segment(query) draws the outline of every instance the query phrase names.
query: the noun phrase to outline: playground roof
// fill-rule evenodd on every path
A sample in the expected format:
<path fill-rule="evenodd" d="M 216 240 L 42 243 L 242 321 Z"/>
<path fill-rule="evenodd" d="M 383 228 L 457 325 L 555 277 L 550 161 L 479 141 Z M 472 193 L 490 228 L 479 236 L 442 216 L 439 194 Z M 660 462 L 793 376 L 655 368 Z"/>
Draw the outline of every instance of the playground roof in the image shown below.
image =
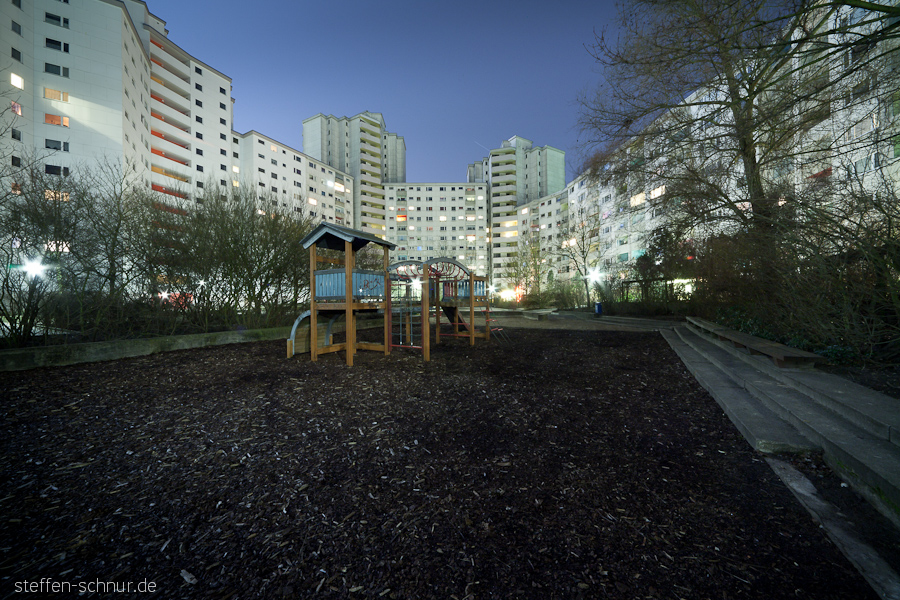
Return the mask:
<path fill-rule="evenodd" d="M 320 224 L 301 241 L 303 248 L 307 249 L 314 244 L 320 247 L 332 250 L 344 250 L 344 243 L 350 241 L 354 251 L 358 251 L 371 242 L 390 249 L 396 248 L 395 244 L 364 232 L 333 224 L 324 222 Z"/>

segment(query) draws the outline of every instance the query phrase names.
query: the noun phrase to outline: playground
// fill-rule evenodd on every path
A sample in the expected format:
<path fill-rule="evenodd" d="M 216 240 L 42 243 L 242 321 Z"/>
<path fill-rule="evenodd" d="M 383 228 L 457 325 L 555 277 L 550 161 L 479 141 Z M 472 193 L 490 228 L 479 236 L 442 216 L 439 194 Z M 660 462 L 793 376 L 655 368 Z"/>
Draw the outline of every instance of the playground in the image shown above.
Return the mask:
<path fill-rule="evenodd" d="M 360 352 L 349 369 L 343 352 L 285 358 L 283 340 L 182 351 L 104 363 L 3 374 L 4 411 L 0 427 L 0 468 L 7 482 L 0 500 L 0 598 L 12 594 L 13 582 L 51 577 L 56 581 L 154 581 L 162 597 L 199 598 L 616 598 L 876 598 L 871 590 L 690 375 L 659 334 L 592 330 L 573 324 L 569 330 L 508 328 L 509 342 L 443 338 L 425 363 L 420 351 Z M 828 482 L 828 470 L 811 457 L 803 468 Z M 376 344 L 380 330 L 360 330 L 372 336 Z"/>

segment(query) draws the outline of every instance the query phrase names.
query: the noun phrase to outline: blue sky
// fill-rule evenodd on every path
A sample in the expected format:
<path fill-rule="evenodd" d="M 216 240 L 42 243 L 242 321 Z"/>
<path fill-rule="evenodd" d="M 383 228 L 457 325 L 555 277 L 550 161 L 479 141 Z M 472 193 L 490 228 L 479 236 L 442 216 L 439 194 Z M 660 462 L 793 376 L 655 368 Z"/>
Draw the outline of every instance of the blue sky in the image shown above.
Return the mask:
<path fill-rule="evenodd" d="M 305 0 L 146 0 L 151 12 L 166 21 L 170 39 L 197 58 L 233 78 L 234 128 L 241 132 L 253 129 L 302 151 L 302 120 L 318 113 L 351 116 L 366 110 L 383 113 L 388 130 L 404 136 L 407 145 L 407 181 L 463 181 L 468 165 L 515 134 L 531 140 L 538 146 L 549 145 L 566 150 L 569 180 L 580 159 L 576 100 L 580 91 L 593 87 L 598 80 L 595 65 L 586 48 L 598 33 L 616 20 L 613 0 L 509 1 L 349 1 L 309 2 Z"/>

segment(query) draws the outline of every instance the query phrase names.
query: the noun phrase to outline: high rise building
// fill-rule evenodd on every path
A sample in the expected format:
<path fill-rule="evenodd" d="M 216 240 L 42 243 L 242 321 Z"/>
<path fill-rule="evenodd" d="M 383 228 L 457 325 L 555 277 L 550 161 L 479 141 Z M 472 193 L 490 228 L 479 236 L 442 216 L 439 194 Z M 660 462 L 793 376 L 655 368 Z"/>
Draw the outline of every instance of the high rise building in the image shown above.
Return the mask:
<path fill-rule="evenodd" d="M 334 168 L 350 174 L 356 181 L 353 199 L 353 221 L 358 229 L 382 237 L 386 236 L 386 210 L 384 184 L 406 182 L 406 150 L 404 138 L 386 130 L 382 114 L 365 111 L 352 117 L 337 117 L 320 113 L 303 121 L 304 152 Z"/>
<path fill-rule="evenodd" d="M 261 201 L 292 212 L 315 213 L 314 217 L 352 226 L 352 192 L 356 187 L 350 175 L 254 131 L 243 134 L 234 132 L 230 77 L 186 52 L 168 37 L 165 21 L 150 13 L 146 3 L 136 0 L 82 0 L 77 3 L 60 0 L 18 0 L 0 3 L 4 26 L 0 51 L 12 58 L 9 72 L 0 83 L 0 91 L 9 109 L 2 115 L 5 134 L 0 140 L 0 150 L 14 169 L 35 157 L 47 174 L 67 175 L 75 168 L 89 168 L 102 160 L 131 171 L 139 183 L 176 202 L 218 192 L 222 195 L 236 187 L 251 186 Z"/>
<path fill-rule="evenodd" d="M 517 207 L 562 190 L 565 186 L 565 152 L 550 146 L 534 147 L 532 142 L 517 135 L 502 143 L 501 147 L 490 151 L 489 156 L 468 166 L 467 175 L 469 182 L 486 182 L 490 191 L 492 252 L 494 267 L 498 271 L 493 274 L 496 279 L 502 278 L 505 266 L 518 253 L 520 236 Z"/>
<path fill-rule="evenodd" d="M 384 185 L 387 201 L 387 240 L 398 245 L 393 255 L 396 260 L 413 260 L 422 261 L 440 257 L 451 257 L 479 275 L 487 275 L 490 265 L 490 248 L 487 236 L 489 209 L 486 183 L 449 183 L 390 183 Z"/>

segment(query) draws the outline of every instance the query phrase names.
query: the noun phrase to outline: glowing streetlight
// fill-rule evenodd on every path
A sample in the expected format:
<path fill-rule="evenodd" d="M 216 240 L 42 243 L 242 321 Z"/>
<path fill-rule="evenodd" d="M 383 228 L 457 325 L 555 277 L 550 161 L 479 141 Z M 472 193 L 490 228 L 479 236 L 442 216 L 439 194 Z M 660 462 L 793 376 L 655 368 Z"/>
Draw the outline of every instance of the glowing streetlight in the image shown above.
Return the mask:
<path fill-rule="evenodd" d="M 40 259 L 33 259 L 25 262 L 22 267 L 28 277 L 34 278 L 41 277 L 46 270 L 46 266 L 41 263 Z"/>

